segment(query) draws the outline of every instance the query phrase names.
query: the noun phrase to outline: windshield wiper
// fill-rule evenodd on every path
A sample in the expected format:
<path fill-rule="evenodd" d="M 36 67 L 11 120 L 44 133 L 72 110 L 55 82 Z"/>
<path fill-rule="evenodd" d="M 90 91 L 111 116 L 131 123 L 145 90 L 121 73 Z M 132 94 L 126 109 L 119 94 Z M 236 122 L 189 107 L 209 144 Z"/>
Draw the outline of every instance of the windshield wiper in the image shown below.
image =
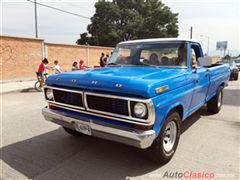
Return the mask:
<path fill-rule="evenodd" d="M 116 63 L 111 62 L 113 63 L 109 63 L 106 65 L 120 65 Z"/>
<path fill-rule="evenodd" d="M 142 63 L 139 65 L 144 66 L 149 66 L 154 67 L 158 67 L 158 66 L 150 64 Z"/>

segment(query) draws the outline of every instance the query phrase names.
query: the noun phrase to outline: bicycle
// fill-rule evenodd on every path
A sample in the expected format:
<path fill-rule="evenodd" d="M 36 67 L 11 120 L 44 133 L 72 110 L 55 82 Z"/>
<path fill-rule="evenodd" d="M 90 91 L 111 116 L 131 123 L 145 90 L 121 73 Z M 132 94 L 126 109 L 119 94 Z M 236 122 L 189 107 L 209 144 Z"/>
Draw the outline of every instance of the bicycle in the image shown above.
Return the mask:
<path fill-rule="evenodd" d="M 41 83 L 40 83 L 42 79 L 43 77 L 44 79 L 44 83 L 48 75 L 47 73 L 44 73 L 43 76 L 40 76 L 38 72 L 36 72 L 37 78 L 37 80 L 34 85 L 34 89 L 39 92 L 43 92 L 42 91 Z"/>

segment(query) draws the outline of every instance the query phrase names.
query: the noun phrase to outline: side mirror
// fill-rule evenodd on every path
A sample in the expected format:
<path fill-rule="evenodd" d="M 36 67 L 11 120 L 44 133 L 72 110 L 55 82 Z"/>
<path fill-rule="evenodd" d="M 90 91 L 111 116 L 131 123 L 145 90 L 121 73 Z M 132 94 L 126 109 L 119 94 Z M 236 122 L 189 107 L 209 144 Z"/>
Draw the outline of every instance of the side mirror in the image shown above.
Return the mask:
<path fill-rule="evenodd" d="M 212 64 L 212 58 L 209 56 L 204 56 L 206 57 L 202 57 L 198 58 L 198 65 L 201 66 L 211 66 Z"/>

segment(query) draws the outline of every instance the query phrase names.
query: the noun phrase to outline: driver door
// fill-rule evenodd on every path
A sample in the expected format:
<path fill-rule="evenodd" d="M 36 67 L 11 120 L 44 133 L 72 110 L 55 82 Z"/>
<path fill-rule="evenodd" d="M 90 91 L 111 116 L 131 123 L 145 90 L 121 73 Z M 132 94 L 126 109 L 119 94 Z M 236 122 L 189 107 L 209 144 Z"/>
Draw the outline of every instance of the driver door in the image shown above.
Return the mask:
<path fill-rule="evenodd" d="M 191 44 L 191 48 L 192 54 L 191 60 L 193 83 L 193 95 L 191 103 L 191 108 L 189 109 L 195 109 L 199 107 L 205 103 L 205 100 L 207 95 L 209 84 L 210 82 L 208 69 L 204 67 L 199 67 L 197 64 L 197 59 L 201 56 L 199 55 L 203 53 L 201 51 L 200 53 L 200 48 L 199 44 Z"/>

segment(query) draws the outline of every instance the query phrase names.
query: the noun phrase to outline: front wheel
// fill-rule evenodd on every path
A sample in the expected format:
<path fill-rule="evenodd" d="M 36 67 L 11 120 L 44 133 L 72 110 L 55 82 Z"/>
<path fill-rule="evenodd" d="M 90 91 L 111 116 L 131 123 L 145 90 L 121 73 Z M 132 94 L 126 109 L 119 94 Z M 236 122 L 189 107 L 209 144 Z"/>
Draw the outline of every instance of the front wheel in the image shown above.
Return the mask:
<path fill-rule="evenodd" d="M 36 81 L 34 85 L 34 87 L 36 91 L 41 92 L 42 90 L 41 86 L 40 81 Z"/>
<path fill-rule="evenodd" d="M 208 112 L 213 113 L 214 113 L 214 114 L 219 112 L 220 111 L 222 106 L 223 92 L 223 87 L 220 87 L 219 91 L 218 92 L 212 99 L 207 102 L 207 108 Z"/>
<path fill-rule="evenodd" d="M 177 111 L 173 111 L 171 112 L 170 112 L 166 119 L 158 136 L 149 149 L 149 155 L 152 160 L 160 164 L 165 164 L 170 161 L 174 154 L 177 148 L 180 136 L 180 123 L 181 119 L 179 114 Z"/>

